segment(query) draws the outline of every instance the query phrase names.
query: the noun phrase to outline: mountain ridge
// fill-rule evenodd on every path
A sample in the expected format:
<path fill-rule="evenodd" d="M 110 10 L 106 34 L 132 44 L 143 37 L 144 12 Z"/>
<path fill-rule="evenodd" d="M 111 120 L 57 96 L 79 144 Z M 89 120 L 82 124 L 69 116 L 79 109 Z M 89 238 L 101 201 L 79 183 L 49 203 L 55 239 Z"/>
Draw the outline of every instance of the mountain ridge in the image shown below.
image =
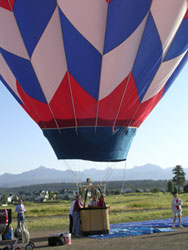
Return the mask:
<path fill-rule="evenodd" d="M 172 169 L 175 167 L 171 167 L 164 169 L 154 164 L 149 163 L 141 166 L 136 166 L 130 169 L 112 168 L 108 168 L 100 170 L 94 168 L 86 169 L 82 171 L 75 171 L 73 174 L 73 171 L 69 169 L 67 170 L 59 170 L 51 168 L 47 168 L 43 166 L 41 166 L 35 169 L 23 172 L 19 174 L 3 173 L 5 174 L 0 175 L 0 187 L 15 187 L 33 185 L 38 184 L 55 183 L 59 183 L 63 182 L 67 183 L 72 182 L 85 182 L 86 178 L 90 178 L 94 181 L 110 181 L 133 180 L 165 180 L 172 179 L 173 175 Z M 186 173 L 186 178 L 188 175 L 188 168 L 184 168 L 184 172 Z"/>

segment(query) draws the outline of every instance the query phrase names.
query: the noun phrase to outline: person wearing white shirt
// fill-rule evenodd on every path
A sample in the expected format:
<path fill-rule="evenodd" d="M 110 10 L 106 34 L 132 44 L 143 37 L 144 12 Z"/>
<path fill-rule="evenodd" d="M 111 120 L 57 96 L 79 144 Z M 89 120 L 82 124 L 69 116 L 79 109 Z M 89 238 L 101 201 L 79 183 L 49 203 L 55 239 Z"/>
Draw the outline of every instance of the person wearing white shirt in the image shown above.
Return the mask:
<path fill-rule="evenodd" d="M 24 220 L 24 212 L 26 211 L 25 207 L 22 202 L 22 200 L 19 200 L 19 204 L 17 206 L 16 204 L 15 212 L 17 212 L 17 223 L 18 223 L 17 227 L 20 228 L 20 222 L 23 222 Z"/>
<path fill-rule="evenodd" d="M 97 199 L 96 195 L 94 195 L 92 200 L 89 202 L 88 207 L 97 207 Z"/>
<path fill-rule="evenodd" d="M 183 227 L 181 223 L 182 223 L 181 216 L 182 218 L 182 206 L 183 202 L 179 197 L 178 199 L 178 195 L 176 191 L 175 193 L 174 191 L 172 200 L 171 204 L 171 208 L 173 213 L 173 221 L 172 228 L 176 227 L 175 226 L 175 223 L 178 216 L 179 222 L 179 227 Z"/>

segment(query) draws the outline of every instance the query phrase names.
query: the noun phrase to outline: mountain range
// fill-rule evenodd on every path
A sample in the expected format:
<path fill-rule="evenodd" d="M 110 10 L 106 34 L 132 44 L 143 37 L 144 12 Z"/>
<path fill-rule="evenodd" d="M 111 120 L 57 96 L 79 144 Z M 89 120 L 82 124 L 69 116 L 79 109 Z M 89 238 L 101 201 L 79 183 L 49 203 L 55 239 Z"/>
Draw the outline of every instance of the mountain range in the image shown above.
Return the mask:
<path fill-rule="evenodd" d="M 152 164 L 148 163 L 148 164 L 141 166 L 136 166 L 130 169 L 120 169 L 107 168 L 103 170 L 93 169 L 95 168 L 87 169 L 83 171 L 77 171 L 73 172 L 72 170 L 58 170 L 41 166 L 38 168 L 18 174 L 14 174 L 6 173 L 0 176 L 0 187 L 15 187 L 31 185 L 40 184 L 50 183 L 77 182 L 85 182 L 87 178 L 91 178 L 93 182 L 94 181 L 110 181 L 133 180 L 168 180 L 173 178 L 173 174 L 172 170 L 174 167 L 164 169 L 159 166 Z M 188 176 L 188 168 L 183 168 L 186 175 L 186 180 Z"/>

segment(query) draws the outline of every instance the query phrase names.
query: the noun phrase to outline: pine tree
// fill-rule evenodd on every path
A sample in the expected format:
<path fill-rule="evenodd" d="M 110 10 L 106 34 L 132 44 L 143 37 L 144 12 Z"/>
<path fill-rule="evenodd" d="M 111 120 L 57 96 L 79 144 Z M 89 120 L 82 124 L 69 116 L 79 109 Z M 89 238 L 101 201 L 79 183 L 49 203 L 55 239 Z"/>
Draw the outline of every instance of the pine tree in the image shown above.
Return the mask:
<path fill-rule="evenodd" d="M 1 203 L 3 204 L 7 204 L 7 195 L 5 194 L 2 195 Z"/>
<path fill-rule="evenodd" d="M 174 189 L 174 184 L 172 180 L 169 180 L 167 184 L 167 188 L 168 192 L 174 193 L 172 192 L 176 191 Z"/>
<path fill-rule="evenodd" d="M 172 180 L 174 184 L 177 188 L 177 191 L 180 192 L 181 186 L 182 188 L 186 180 L 185 177 L 185 173 L 181 165 L 177 165 L 172 171 L 173 171 L 174 176 Z"/>

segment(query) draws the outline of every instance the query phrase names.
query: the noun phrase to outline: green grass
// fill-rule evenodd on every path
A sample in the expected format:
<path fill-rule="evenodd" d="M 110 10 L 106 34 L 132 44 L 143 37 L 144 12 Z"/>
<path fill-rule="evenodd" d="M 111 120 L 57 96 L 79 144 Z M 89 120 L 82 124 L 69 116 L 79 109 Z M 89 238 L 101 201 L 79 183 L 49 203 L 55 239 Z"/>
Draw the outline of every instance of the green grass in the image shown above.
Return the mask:
<path fill-rule="evenodd" d="M 167 193 L 156 193 L 158 194 L 146 193 L 142 194 L 134 194 L 107 196 L 106 202 L 110 207 L 110 223 L 120 223 L 136 221 L 140 221 L 157 219 L 172 218 L 171 203 L 172 195 Z M 68 214 L 72 201 L 59 201 L 57 202 L 35 203 L 28 202 L 23 204 L 25 204 L 27 210 L 25 214 L 28 219 L 27 224 L 30 231 L 36 231 L 54 229 L 62 230 L 63 231 L 68 229 Z M 181 194 L 180 197 L 183 201 L 183 216 L 188 216 L 188 194 Z M 12 225 L 14 229 L 16 226 L 16 213 L 14 212 L 15 206 L 12 205 L 8 208 L 12 208 L 13 214 L 14 219 Z"/>
<path fill-rule="evenodd" d="M 171 203 L 172 195 L 167 193 L 161 193 L 153 194 L 150 193 L 146 194 L 139 194 L 127 195 L 109 196 L 107 199 L 108 204 L 110 204 L 110 223 L 116 223 L 138 221 L 151 220 L 158 219 L 171 218 L 172 216 L 171 207 Z M 183 201 L 183 216 L 188 216 L 188 194 L 181 194 L 180 197 Z"/>

